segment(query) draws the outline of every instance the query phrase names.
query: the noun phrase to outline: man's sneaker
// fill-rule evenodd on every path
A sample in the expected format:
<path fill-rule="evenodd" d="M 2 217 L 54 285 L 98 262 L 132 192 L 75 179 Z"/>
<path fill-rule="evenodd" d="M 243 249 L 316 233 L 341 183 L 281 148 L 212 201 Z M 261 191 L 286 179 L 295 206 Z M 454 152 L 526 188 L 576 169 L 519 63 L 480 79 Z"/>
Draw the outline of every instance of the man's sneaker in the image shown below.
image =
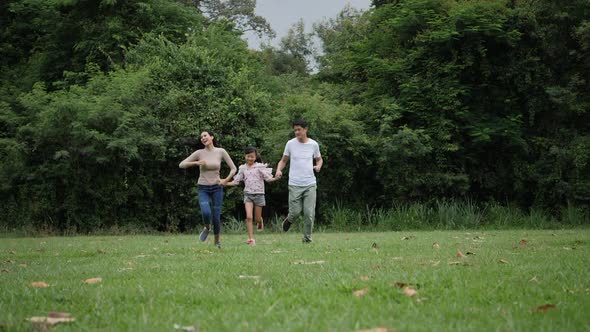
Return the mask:
<path fill-rule="evenodd" d="M 285 218 L 282 224 L 283 231 L 286 232 L 290 229 L 292 223 L 291 223 L 288 218 L 289 217 Z"/>
<path fill-rule="evenodd" d="M 199 237 L 200 241 L 205 242 L 207 239 L 209 233 L 209 229 L 206 227 L 204 227 Z"/>
<path fill-rule="evenodd" d="M 251 246 L 255 246 L 256 244 L 255 240 L 253 239 L 248 239 L 250 240 L 246 241 L 247 244 Z"/>
<path fill-rule="evenodd" d="M 311 243 L 312 241 L 312 239 L 307 237 L 304 237 L 302 240 L 303 243 Z"/>
<path fill-rule="evenodd" d="M 264 227 L 263 221 L 261 221 L 257 223 L 257 231 L 262 231 Z"/>
<path fill-rule="evenodd" d="M 219 243 L 215 243 L 214 246 L 219 249 L 221 249 L 221 244 Z"/>

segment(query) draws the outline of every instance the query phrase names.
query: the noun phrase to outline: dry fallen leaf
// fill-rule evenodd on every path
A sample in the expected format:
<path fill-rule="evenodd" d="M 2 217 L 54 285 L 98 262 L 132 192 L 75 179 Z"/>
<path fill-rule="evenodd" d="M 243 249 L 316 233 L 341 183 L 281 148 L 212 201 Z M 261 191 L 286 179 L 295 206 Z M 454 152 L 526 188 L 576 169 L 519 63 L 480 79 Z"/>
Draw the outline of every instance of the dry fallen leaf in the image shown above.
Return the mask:
<path fill-rule="evenodd" d="M 292 264 L 301 265 L 299 264 L 305 265 L 322 264 L 323 264 L 326 262 L 322 260 L 316 261 L 311 261 L 307 262 L 303 260 L 299 260 L 297 261 L 296 261 Z"/>
<path fill-rule="evenodd" d="M 47 317 L 52 318 L 64 318 L 73 319 L 71 316 L 71 314 L 66 312 L 51 311 L 49 311 Z"/>
<path fill-rule="evenodd" d="M 528 243 L 529 242 L 525 239 L 521 239 L 519 243 L 520 246 L 526 246 Z"/>
<path fill-rule="evenodd" d="M 418 303 L 420 303 L 428 300 L 428 298 L 424 297 L 423 298 L 419 298 L 415 301 Z"/>
<path fill-rule="evenodd" d="M 259 279 L 260 277 L 261 276 L 253 275 L 239 275 L 239 279 Z"/>
<path fill-rule="evenodd" d="M 410 287 L 404 287 L 403 290 L 404 294 L 409 297 L 412 297 L 418 294 L 418 292 L 414 289 Z"/>
<path fill-rule="evenodd" d="M 499 262 L 504 264 L 508 263 L 508 260 L 507 260 L 503 258 L 499 260 Z"/>
<path fill-rule="evenodd" d="M 25 268 L 29 266 L 26 264 L 18 264 L 19 267 L 22 267 Z"/>
<path fill-rule="evenodd" d="M 448 265 L 459 265 L 462 263 L 457 261 L 451 261 L 453 262 L 448 262 Z"/>
<path fill-rule="evenodd" d="M 46 283 L 42 281 L 31 282 L 31 287 L 36 288 L 46 288 L 50 286 Z"/>
<path fill-rule="evenodd" d="M 532 277 L 529 281 L 530 282 L 538 282 L 539 281 L 537 277 L 538 276 L 536 276 Z"/>
<path fill-rule="evenodd" d="M 396 331 L 394 329 L 390 329 L 385 327 L 377 327 L 375 328 L 365 329 L 354 331 L 357 332 L 392 332 Z"/>
<path fill-rule="evenodd" d="M 107 252 L 105 250 L 101 249 L 97 249 L 97 253 L 101 254 L 105 254 Z"/>
<path fill-rule="evenodd" d="M 438 243 L 434 242 L 432 245 L 433 248 L 436 249 L 440 249 L 440 245 Z"/>
<path fill-rule="evenodd" d="M 530 310 L 532 312 L 545 312 L 555 308 L 557 306 L 553 304 L 544 304 L 546 305 L 539 306 Z"/>
<path fill-rule="evenodd" d="M 1 269 L 0 272 L 5 273 L 9 273 L 12 272 L 8 269 Z"/>
<path fill-rule="evenodd" d="M 473 255 L 474 257 L 475 253 L 469 251 L 464 254 L 466 255 Z"/>
<path fill-rule="evenodd" d="M 8 259 L 4 261 L 4 263 L 9 264 L 11 264 L 15 262 L 10 259 Z"/>
<path fill-rule="evenodd" d="M 416 237 L 413 235 L 409 235 L 411 236 L 405 236 L 400 239 L 402 240 L 408 240 L 413 239 Z"/>
<path fill-rule="evenodd" d="M 404 288 L 410 286 L 415 286 L 414 284 L 401 282 L 396 282 L 392 283 L 392 287 L 393 286 L 400 288 Z"/>
<path fill-rule="evenodd" d="M 439 265 L 440 261 L 429 261 L 427 262 L 422 262 L 418 263 L 418 265 L 423 266 L 431 266 L 433 267 Z"/>
<path fill-rule="evenodd" d="M 458 249 L 456 256 L 458 258 L 463 258 L 466 256 L 459 250 Z"/>
<path fill-rule="evenodd" d="M 178 324 L 174 324 L 174 328 L 175 330 L 179 330 L 187 332 L 194 332 L 199 330 L 197 327 L 193 326 L 182 326 Z"/>
<path fill-rule="evenodd" d="M 27 320 L 31 322 L 36 328 L 43 331 L 47 331 L 49 326 L 52 326 L 61 323 L 65 323 L 74 322 L 75 318 L 71 317 L 71 314 L 63 312 L 49 312 L 46 317 L 39 316 L 27 318 Z"/>
<path fill-rule="evenodd" d="M 368 276 L 359 276 L 359 279 L 363 281 L 367 281 L 371 278 Z"/>
<path fill-rule="evenodd" d="M 84 283 L 87 284 L 91 284 L 100 283 L 102 282 L 102 278 L 98 277 L 94 278 L 90 278 L 85 280 Z"/>
<path fill-rule="evenodd" d="M 368 292 L 369 288 L 367 287 L 364 288 L 353 292 L 353 295 L 357 297 L 360 297 L 364 295 Z"/>
<path fill-rule="evenodd" d="M 11 250 L 11 251 L 8 252 L 11 253 L 9 254 L 16 255 L 16 252 Z"/>

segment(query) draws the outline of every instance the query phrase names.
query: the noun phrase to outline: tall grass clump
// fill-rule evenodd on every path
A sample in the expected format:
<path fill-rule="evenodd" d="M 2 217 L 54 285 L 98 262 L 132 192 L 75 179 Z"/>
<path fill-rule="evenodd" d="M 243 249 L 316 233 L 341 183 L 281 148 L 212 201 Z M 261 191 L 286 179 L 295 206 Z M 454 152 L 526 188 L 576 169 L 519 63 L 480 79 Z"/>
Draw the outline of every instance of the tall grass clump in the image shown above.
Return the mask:
<path fill-rule="evenodd" d="M 399 204 L 389 208 L 382 208 L 370 207 L 360 208 L 346 205 L 341 202 L 337 202 L 325 210 L 323 222 L 327 229 L 335 231 L 395 231 L 412 229 L 427 230 L 437 229 L 441 230 L 474 229 L 484 228 L 491 229 L 517 229 L 521 228 L 536 229 L 551 229 L 590 225 L 589 210 L 581 207 L 569 206 L 560 210 L 557 215 L 553 215 L 547 211 L 537 208 L 532 208 L 527 211 L 511 205 L 502 205 L 496 202 L 480 205 L 471 200 L 461 201 L 440 200 L 429 204 L 422 203 L 404 204 Z"/>
<path fill-rule="evenodd" d="M 437 229 L 450 229 L 473 228 L 477 228 L 481 226 L 483 219 L 483 211 L 475 204 L 472 201 L 468 200 L 464 202 L 444 201 L 437 201 L 435 205 L 435 212 L 436 218 L 435 223 Z"/>
<path fill-rule="evenodd" d="M 353 208 L 347 206 L 341 201 L 336 201 L 333 205 L 328 208 L 326 214 L 327 224 L 330 229 L 338 231 L 359 231 L 363 229 L 363 212 Z M 365 217 L 367 215 L 365 212 Z"/>
<path fill-rule="evenodd" d="M 587 206 L 583 207 L 578 207 L 571 205 L 573 204 L 569 204 L 565 207 L 560 210 L 560 216 L 561 222 L 565 224 L 579 226 L 586 225 L 590 225 L 590 207 Z"/>

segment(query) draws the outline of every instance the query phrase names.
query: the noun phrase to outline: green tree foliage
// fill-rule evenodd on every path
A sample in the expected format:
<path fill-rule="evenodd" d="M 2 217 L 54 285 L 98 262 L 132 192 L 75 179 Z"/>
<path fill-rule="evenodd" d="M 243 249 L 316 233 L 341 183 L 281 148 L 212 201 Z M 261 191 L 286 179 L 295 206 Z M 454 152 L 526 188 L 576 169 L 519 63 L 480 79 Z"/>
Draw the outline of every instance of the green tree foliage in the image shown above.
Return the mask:
<path fill-rule="evenodd" d="M 336 200 L 355 206 L 387 207 L 401 203 L 441 201 L 450 198 L 468 198 L 481 204 L 497 201 L 527 208 L 578 211 L 571 207 L 589 205 L 590 196 L 590 4 L 586 1 L 446 1 L 424 0 L 374 1 L 372 8 L 364 13 L 347 7 L 336 17 L 313 26 L 324 47 L 318 58 L 319 72 L 310 74 L 308 59 L 313 53 L 310 36 L 299 22 L 277 48 L 252 51 L 240 37 L 249 24 L 262 23 L 252 19 L 255 1 L 209 1 L 210 13 L 204 13 L 205 1 L 177 0 L 11 0 L 0 3 L 0 222 L 3 227 L 31 227 L 81 231 L 130 226 L 161 230 L 182 230 L 196 224 L 199 217 L 194 191 L 198 170 L 178 170 L 178 163 L 198 147 L 196 138 L 201 130 L 212 129 L 237 164 L 241 162 L 243 146 L 257 145 L 265 160 L 276 166 L 287 140 L 292 138 L 291 119 L 304 116 L 310 123 L 310 135 L 320 143 L 325 165 L 318 179 L 320 216 Z M 285 183 L 269 186 L 269 199 L 280 213 L 287 196 Z M 229 188 L 225 208 L 231 215 L 240 205 L 239 190 Z"/>
<path fill-rule="evenodd" d="M 213 21 L 227 20 L 234 23 L 236 28 L 242 32 L 251 31 L 255 33 L 261 38 L 265 36 L 271 38 L 275 37 L 275 33 L 265 18 L 255 13 L 256 4 L 256 0 L 181 0 L 181 2 L 188 3 L 192 3 L 195 7 L 200 9 L 206 16 Z"/>
<path fill-rule="evenodd" d="M 341 100 L 367 107 L 365 122 L 368 131 L 374 133 L 374 143 L 381 156 L 376 161 L 375 172 L 383 182 L 383 197 L 400 201 L 470 195 L 479 199 L 516 200 L 524 206 L 537 205 L 547 207 L 568 203 L 584 204 L 588 202 L 586 177 L 590 172 L 587 164 L 588 112 L 587 94 L 589 77 L 586 39 L 589 5 L 584 1 L 574 1 L 562 6 L 550 1 L 518 2 L 513 8 L 508 3 L 484 1 L 448 1 L 409 0 L 375 4 L 376 9 L 361 15 L 342 14 L 335 20 L 319 26 L 318 35 L 324 40 L 326 53 L 320 60 L 323 67 L 319 77 L 326 82 L 342 82 Z"/>
<path fill-rule="evenodd" d="M 260 138 L 255 129 L 265 117 L 253 115 L 268 112 L 269 96 L 258 91 L 251 81 L 256 81 L 255 65 L 246 47 L 236 33 L 224 26 L 213 24 L 201 33 L 190 35 L 185 43 L 177 44 L 162 36 L 146 36 L 128 52 L 124 68 L 112 71 L 108 74 L 95 73 L 84 86 L 72 85 L 59 91 L 48 91 L 43 84 L 37 84 L 31 92 L 20 98 L 19 104 L 27 114 L 27 123 L 18 128 L 14 139 L 4 140 L 2 178 L 12 184 L 2 191 L 3 219 L 60 229 L 87 230 L 131 224 L 152 229 L 173 230 L 186 227 L 196 219 L 193 188 L 197 175 L 194 170 L 180 171 L 177 163 L 198 147 L 194 142 L 200 130 L 214 128 L 223 145 L 236 159 L 244 145 L 255 144 Z"/>
<path fill-rule="evenodd" d="M 303 20 L 300 20 L 289 28 L 287 35 L 281 38 L 280 44 L 278 48 L 268 45 L 264 45 L 260 57 L 262 61 L 266 64 L 269 73 L 276 76 L 286 74 L 295 73 L 302 76 L 307 76 L 310 72 L 310 61 L 314 54 L 312 38 L 312 34 L 305 32 L 305 26 Z"/>
<path fill-rule="evenodd" d="M 119 0 L 56 0 L 52 1 L 38 0 L 10 0 L 2 4 L 4 10 L 0 15 L 0 19 L 3 23 L 0 53 L 2 70 L 10 70 L 15 65 L 12 75 L 3 77 L 19 82 L 27 89 L 35 82 L 40 80 L 48 83 L 62 80 L 64 71 L 73 72 L 83 72 L 89 63 L 97 64 L 104 72 L 113 69 L 122 62 L 126 48 L 139 41 L 144 33 L 149 32 L 163 34 L 172 40 L 179 41 L 184 39 L 186 33 L 201 26 L 203 17 L 195 10 L 167 0 L 149 0 L 141 1 Z"/>

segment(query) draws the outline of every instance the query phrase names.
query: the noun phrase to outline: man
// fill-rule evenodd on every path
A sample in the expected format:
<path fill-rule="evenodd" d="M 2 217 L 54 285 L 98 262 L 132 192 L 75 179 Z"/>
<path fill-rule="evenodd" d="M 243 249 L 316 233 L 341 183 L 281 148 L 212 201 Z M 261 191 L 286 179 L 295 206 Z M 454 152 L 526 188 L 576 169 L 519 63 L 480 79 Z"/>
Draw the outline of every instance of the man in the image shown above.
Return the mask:
<path fill-rule="evenodd" d="M 293 121 L 292 126 L 296 137 L 288 141 L 281 159 L 277 166 L 276 177 L 282 177 L 282 170 L 290 160 L 289 177 L 289 213 L 287 218 L 283 222 L 283 230 L 287 232 L 297 217 L 303 213 L 304 223 L 303 242 L 306 243 L 312 242 L 312 233 L 315 215 L 316 197 L 316 180 L 314 172 L 320 172 L 323 162 L 318 143 L 307 136 L 308 129 L 308 125 L 306 121 L 302 119 Z M 313 162 L 315 159 L 315 167 Z"/>

